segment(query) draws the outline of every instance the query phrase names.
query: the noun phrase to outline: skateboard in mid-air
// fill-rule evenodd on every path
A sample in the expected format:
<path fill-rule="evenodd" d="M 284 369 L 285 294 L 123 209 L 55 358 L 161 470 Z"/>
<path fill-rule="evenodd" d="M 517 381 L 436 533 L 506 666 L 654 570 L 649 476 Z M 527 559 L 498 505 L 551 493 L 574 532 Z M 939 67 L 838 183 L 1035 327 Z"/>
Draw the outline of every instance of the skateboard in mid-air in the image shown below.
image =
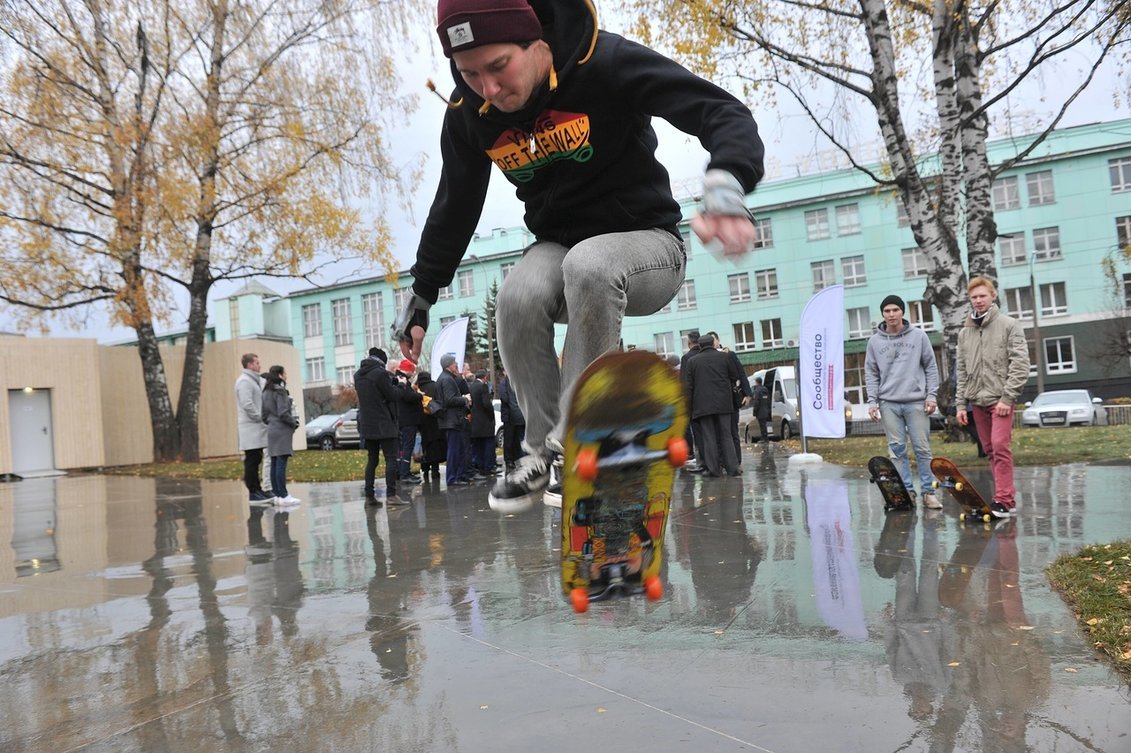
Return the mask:
<path fill-rule="evenodd" d="M 974 485 L 970 483 L 954 463 L 948 459 L 937 457 L 931 461 L 931 470 L 936 479 L 934 483 L 935 488 L 946 488 L 960 505 L 964 511 L 960 519 L 964 521 L 977 520 L 987 522 L 991 521 L 991 511 L 987 502 Z"/>
<path fill-rule="evenodd" d="M 876 484 L 884 500 L 884 509 L 885 513 L 893 511 L 906 511 L 914 509 L 914 503 L 895 466 L 888 457 L 880 456 L 873 456 L 868 463 L 868 468 L 871 482 Z"/>
<path fill-rule="evenodd" d="M 677 372 L 656 355 L 642 350 L 607 354 L 593 362 L 577 380 L 567 417 L 563 458 L 561 548 L 562 588 L 577 612 L 585 612 L 592 601 L 642 593 L 652 600 L 660 599 L 664 591 L 660 578 L 664 537 L 676 470 L 685 463 L 689 452 L 684 436 L 688 418 L 684 389 Z"/>

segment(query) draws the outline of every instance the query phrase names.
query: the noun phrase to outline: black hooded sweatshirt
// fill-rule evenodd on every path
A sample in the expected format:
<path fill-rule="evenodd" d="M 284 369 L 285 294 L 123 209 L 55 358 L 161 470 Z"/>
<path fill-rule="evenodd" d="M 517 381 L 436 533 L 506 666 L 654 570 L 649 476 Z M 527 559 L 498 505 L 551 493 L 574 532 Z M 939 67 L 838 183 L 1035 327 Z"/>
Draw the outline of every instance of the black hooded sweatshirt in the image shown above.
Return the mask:
<path fill-rule="evenodd" d="M 569 246 L 599 234 L 661 228 L 676 234 L 682 212 L 671 191 L 668 173 L 655 157 L 657 138 L 650 117 L 660 117 L 685 133 L 697 136 L 710 156 L 707 169 L 722 169 L 735 176 L 749 194 L 763 175 L 764 148 L 750 110 L 730 94 L 648 48 L 611 33 L 597 30 L 595 17 L 587 0 L 549 0 L 532 4 L 542 21 L 543 35 L 552 50 L 558 85 L 553 90 L 546 80 L 523 111 L 505 114 L 488 105 L 466 84 L 453 63 L 451 69 L 456 85 L 441 133 L 442 174 L 411 271 L 415 293 L 434 303 L 439 289 L 450 284 L 481 216 L 492 164 L 501 169 L 526 207 L 525 223 L 537 239 Z"/>

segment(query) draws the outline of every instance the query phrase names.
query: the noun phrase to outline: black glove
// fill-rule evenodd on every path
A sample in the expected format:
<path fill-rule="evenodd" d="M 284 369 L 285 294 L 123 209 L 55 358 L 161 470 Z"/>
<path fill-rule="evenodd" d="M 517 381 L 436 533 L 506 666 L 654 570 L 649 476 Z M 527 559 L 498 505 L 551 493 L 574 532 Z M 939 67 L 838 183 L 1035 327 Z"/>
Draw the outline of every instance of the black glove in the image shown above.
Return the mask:
<path fill-rule="evenodd" d="M 404 308 L 398 316 L 393 325 L 393 338 L 399 343 L 402 354 L 414 363 L 418 363 L 421 352 L 424 338 L 429 322 L 428 311 L 433 304 L 413 291 L 407 300 Z"/>

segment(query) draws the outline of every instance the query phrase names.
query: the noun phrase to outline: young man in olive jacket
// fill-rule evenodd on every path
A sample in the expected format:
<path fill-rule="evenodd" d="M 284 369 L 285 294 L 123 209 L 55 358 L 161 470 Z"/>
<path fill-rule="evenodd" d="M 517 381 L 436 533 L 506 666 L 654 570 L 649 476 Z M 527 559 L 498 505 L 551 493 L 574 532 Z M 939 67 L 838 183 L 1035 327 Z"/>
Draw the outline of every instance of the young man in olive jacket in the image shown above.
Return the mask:
<path fill-rule="evenodd" d="M 717 241 L 726 255 L 738 257 L 752 249 L 756 232 L 744 198 L 763 176 L 763 146 L 749 109 L 731 95 L 653 50 L 598 28 L 595 7 L 585 0 L 488 0 L 439 0 L 437 32 L 455 81 L 441 135 L 442 177 L 412 266 L 413 290 L 394 326 L 405 352 L 418 356 L 437 291 L 450 284 L 480 217 L 493 165 L 501 170 L 525 205 L 525 219 L 536 240 L 504 281 L 496 300 L 498 341 L 502 360 L 515 386 L 526 421 L 525 455 L 492 489 L 488 500 L 497 509 L 530 503 L 548 484 L 553 456 L 561 451 L 564 410 L 579 374 L 592 360 L 618 346 L 624 316 L 648 316 L 668 304 L 683 284 L 686 258 L 679 227 L 683 219 L 666 171 L 654 156 L 658 141 L 650 119 L 657 116 L 697 138 L 710 155 L 704 180 L 702 212 L 690 224 L 704 243 Z M 569 322 L 560 366 L 554 343 L 554 324 Z"/>

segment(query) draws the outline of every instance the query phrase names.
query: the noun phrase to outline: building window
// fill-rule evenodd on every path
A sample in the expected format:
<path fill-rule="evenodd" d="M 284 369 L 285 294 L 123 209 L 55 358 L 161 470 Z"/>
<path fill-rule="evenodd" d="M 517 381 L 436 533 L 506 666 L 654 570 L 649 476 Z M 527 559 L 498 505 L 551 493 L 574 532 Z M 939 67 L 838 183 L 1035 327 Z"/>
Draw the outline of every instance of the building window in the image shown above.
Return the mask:
<path fill-rule="evenodd" d="M 1131 157 L 1126 157 L 1122 158 L 1114 159 L 1108 161 L 1111 187 L 1113 192 L 1124 192 L 1131 191 Z"/>
<path fill-rule="evenodd" d="M 475 295 L 474 270 L 464 270 L 457 273 L 457 278 L 461 297 L 467 297 Z"/>
<path fill-rule="evenodd" d="M 676 309 L 680 311 L 692 310 L 696 308 L 696 299 L 695 284 L 694 280 L 685 280 L 676 296 Z"/>
<path fill-rule="evenodd" d="M 351 366 L 336 367 L 336 382 L 341 385 L 353 385 L 353 376 L 356 370 Z"/>
<path fill-rule="evenodd" d="M 1123 284 L 1123 304 L 1125 308 L 1131 308 L 1131 273 L 1124 273 L 1122 278 Z"/>
<path fill-rule="evenodd" d="M 753 322 L 734 323 L 733 328 L 735 351 L 750 351 L 756 348 L 755 332 Z"/>
<path fill-rule="evenodd" d="M 998 242 L 1002 266 L 1007 266 L 1025 264 L 1026 260 L 1025 238 L 1024 233 L 999 234 Z"/>
<path fill-rule="evenodd" d="M 437 300 L 450 300 L 454 298 L 454 293 L 453 286 L 450 284 L 439 289 L 437 296 Z"/>
<path fill-rule="evenodd" d="M 767 270 L 760 270 L 755 273 L 757 293 L 757 299 L 762 300 L 776 298 L 778 295 L 778 285 L 776 271 L 774 268 Z"/>
<path fill-rule="evenodd" d="M 761 320 L 761 325 L 763 346 L 768 348 L 773 347 L 780 347 L 785 343 L 782 334 L 781 318 L 774 318 L 776 319 Z"/>
<path fill-rule="evenodd" d="M 1054 316 L 1068 313 L 1065 286 L 1063 282 L 1041 284 L 1039 288 L 1041 301 L 1041 316 Z"/>
<path fill-rule="evenodd" d="M 516 262 L 507 262 L 500 265 L 500 270 L 501 280 L 504 281 L 506 280 L 509 274 L 514 269 Z"/>
<path fill-rule="evenodd" d="M 865 306 L 846 310 L 848 323 L 847 338 L 861 338 L 870 337 L 873 331 L 869 312 L 869 308 Z"/>
<path fill-rule="evenodd" d="M 841 259 L 842 277 L 845 287 L 856 287 L 865 285 L 867 282 L 864 255 L 858 255 L 856 256 L 846 257 Z"/>
<path fill-rule="evenodd" d="M 1053 175 L 1051 170 L 1046 170 L 1026 174 L 1026 178 L 1029 200 L 1029 206 L 1037 206 L 1055 203 L 1055 193 L 1053 185 Z"/>
<path fill-rule="evenodd" d="M 993 210 L 998 211 L 1020 208 L 1019 182 L 1017 176 L 1005 176 L 994 180 L 992 187 L 992 194 Z"/>
<path fill-rule="evenodd" d="M 936 327 L 933 312 L 933 308 L 923 300 L 908 301 L 908 320 L 912 326 L 916 326 L 927 331 L 933 331 Z"/>
<path fill-rule="evenodd" d="M 861 229 L 858 204 L 854 203 L 852 204 L 836 206 L 836 212 L 837 232 L 839 236 L 859 234 Z"/>
<path fill-rule="evenodd" d="M 350 299 L 346 298 L 331 301 L 332 311 L 334 346 L 352 345 L 353 339 Z"/>
<path fill-rule="evenodd" d="M 672 355 L 675 354 L 674 339 L 673 333 L 668 332 L 654 334 L 654 352 L 662 356 Z"/>
<path fill-rule="evenodd" d="M 363 323 L 365 343 L 369 345 L 374 345 L 382 341 L 384 329 L 382 306 L 382 292 L 363 294 L 361 299 L 363 310 Z"/>
<path fill-rule="evenodd" d="M 450 324 L 457 318 L 453 315 L 448 316 L 440 317 L 439 324 L 439 328 L 442 329 L 449 324 Z"/>
<path fill-rule="evenodd" d="M 1031 287 L 1027 286 L 1013 288 L 1007 288 L 1005 291 L 1005 311 L 1015 318 L 1020 319 L 1031 319 L 1033 316 L 1033 300 Z"/>
<path fill-rule="evenodd" d="M 910 226 L 910 219 L 909 214 L 903 202 L 902 198 L 897 198 L 896 202 L 897 218 L 897 227 L 903 228 Z"/>
<path fill-rule="evenodd" d="M 1076 371 L 1076 366 L 1073 337 L 1069 336 L 1049 338 L 1043 340 L 1047 373 L 1051 374 L 1062 373 L 1071 373 Z"/>
<path fill-rule="evenodd" d="M 692 234 L 689 228 L 684 227 L 680 231 L 680 235 L 684 250 L 686 259 L 691 259 L 692 255 Z"/>
<path fill-rule="evenodd" d="M 813 283 L 813 290 L 816 292 L 835 284 L 835 266 L 833 260 L 825 260 L 811 263 L 811 268 Z"/>
<path fill-rule="evenodd" d="M 302 305 L 302 316 L 304 337 L 309 338 L 318 337 L 322 336 L 321 306 L 317 304 Z"/>
<path fill-rule="evenodd" d="M 830 229 L 827 209 L 817 209 L 815 210 L 807 210 L 804 214 L 806 226 L 807 240 L 812 241 L 830 238 Z"/>
<path fill-rule="evenodd" d="M 314 357 L 305 360 L 306 370 L 306 380 L 308 383 L 321 382 L 325 380 L 325 363 L 323 357 Z"/>
<path fill-rule="evenodd" d="M 1128 250 L 1131 245 L 1131 215 L 1115 218 L 1117 242 L 1120 249 Z"/>
<path fill-rule="evenodd" d="M 739 303 L 746 302 L 751 300 L 751 293 L 748 273 L 741 273 L 737 274 L 728 275 L 728 282 L 730 303 Z"/>
<path fill-rule="evenodd" d="M 1061 258 L 1061 246 L 1058 227 L 1033 229 L 1034 259 L 1038 261 L 1057 259 Z"/>
<path fill-rule="evenodd" d="M 773 238 L 772 221 L 769 217 L 764 219 L 754 219 L 755 237 L 753 248 L 768 248 L 773 246 Z"/>
<path fill-rule="evenodd" d="M 923 278 L 927 276 L 927 260 L 925 252 L 921 249 L 917 247 L 903 249 L 901 253 L 903 263 L 904 279 L 909 280 L 919 278 Z"/>

